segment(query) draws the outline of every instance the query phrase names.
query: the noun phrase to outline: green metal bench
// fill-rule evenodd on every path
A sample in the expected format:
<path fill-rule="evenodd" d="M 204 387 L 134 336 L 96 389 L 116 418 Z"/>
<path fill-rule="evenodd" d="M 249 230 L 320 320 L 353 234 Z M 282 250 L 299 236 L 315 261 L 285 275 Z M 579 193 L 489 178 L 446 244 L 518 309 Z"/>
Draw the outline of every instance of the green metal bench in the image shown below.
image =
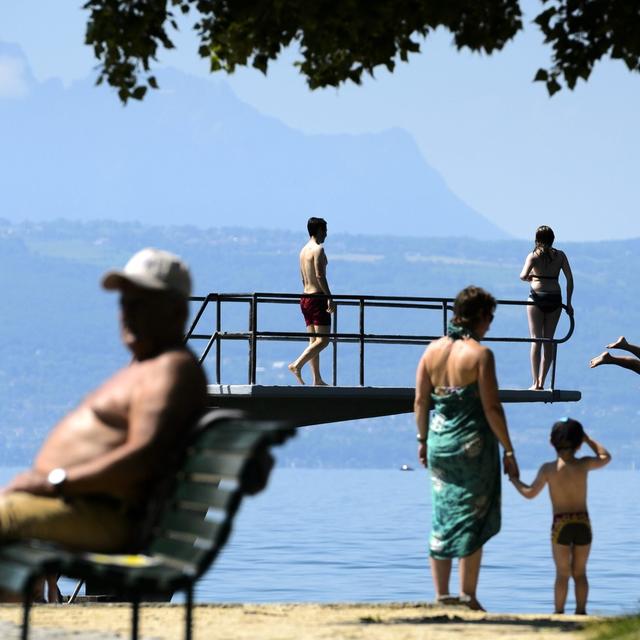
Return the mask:
<path fill-rule="evenodd" d="M 30 610 L 34 583 L 40 576 L 57 572 L 69 577 L 85 580 L 98 580 L 132 604 L 132 639 L 138 640 L 139 604 L 144 597 L 184 590 L 186 594 L 185 638 L 192 639 L 193 586 L 212 564 L 229 537 L 234 516 L 244 495 L 251 495 L 263 489 L 273 464 L 268 448 L 280 444 L 293 435 L 294 430 L 281 423 L 251 420 L 229 411 L 214 411 L 205 415 L 196 426 L 182 462 L 173 473 L 163 495 L 147 539 L 140 552 L 132 555 L 73 553 L 35 541 L 8 544 L 0 547 L 0 588 L 21 595 L 24 599 L 22 639 L 28 639 Z"/>

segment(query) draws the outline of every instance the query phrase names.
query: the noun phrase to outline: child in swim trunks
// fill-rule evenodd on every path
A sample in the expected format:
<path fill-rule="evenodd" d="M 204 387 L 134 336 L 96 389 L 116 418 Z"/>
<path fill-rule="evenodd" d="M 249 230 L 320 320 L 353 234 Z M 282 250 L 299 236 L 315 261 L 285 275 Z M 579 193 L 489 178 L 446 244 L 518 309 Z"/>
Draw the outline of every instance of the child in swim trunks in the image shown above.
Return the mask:
<path fill-rule="evenodd" d="M 586 566 L 592 539 L 592 533 L 587 507 L 587 475 L 589 471 L 603 467 L 611 461 L 611 456 L 605 448 L 587 435 L 578 421 L 568 418 L 564 418 L 553 425 L 550 440 L 557 453 L 557 459 L 541 466 L 532 484 L 528 486 L 516 477 L 509 477 L 516 489 L 526 498 L 533 499 L 548 483 L 553 512 L 553 521 L 551 531 L 552 552 L 556 568 L 555 591 L 555 613 L 564 613 L 570 576 L 574 579 L 576 605 L 575 614 L 586 614 L 586 604 L 588 593 L 588 582 L 586 574 Z M 584 442 L 596 455 L 577 458 L 575 454 Z"/>

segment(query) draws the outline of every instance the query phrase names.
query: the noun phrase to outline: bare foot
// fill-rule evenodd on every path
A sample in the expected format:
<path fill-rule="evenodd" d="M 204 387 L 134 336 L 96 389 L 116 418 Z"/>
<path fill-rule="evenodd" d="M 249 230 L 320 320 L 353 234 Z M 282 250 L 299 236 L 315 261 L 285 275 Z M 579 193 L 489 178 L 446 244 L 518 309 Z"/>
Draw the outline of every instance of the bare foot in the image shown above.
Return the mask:
<path fill-rule="evenodd" d="M 313 382 L 313 386 L 328 386 L 328 384 L 321 379 L 317 381 L 315 381 Z"/>
<path fill-rule="evenodd" d="M 288 368 L 290 371 L 296 378 L 299 384 L 304 385 L 305 385 L 305 383 L 301 375 L 301 373 L 300 369 L 295 366 L 294 363 L 289 363 Z"/>
<path fill-rule="evenodd" d="M 606 345 L 607 350 L 608 349 L 613 349 L 617 348 L 622 349 L 627 348 L 628 344 L 625 337 L 621 335 L 618 339 L 611 343 Z"/>
<path fill-rule="evenodd" d="M 537 390 L 535 391 L 543 390 L 543 387 L 538 385 L 539 384 L 533 384 L 533 385 L 529 387 L 529 390 Z"/>
<path fill-rule="evenodd" d="M 594 368 L 600 365 L 605 364 L 612 364 L 613 360 L 612 356 L 606 350 L 604 352 L 590 360 L 589 364 L 590 368 Z"/>

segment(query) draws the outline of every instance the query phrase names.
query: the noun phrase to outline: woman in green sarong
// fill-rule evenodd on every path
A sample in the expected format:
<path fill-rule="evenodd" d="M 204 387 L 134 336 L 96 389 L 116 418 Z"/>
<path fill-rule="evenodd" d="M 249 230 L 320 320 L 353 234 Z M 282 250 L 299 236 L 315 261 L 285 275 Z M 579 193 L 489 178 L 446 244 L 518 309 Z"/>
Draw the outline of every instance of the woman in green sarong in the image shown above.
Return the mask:
<path fill-rule="evenodd" d="M 500 530 L 501 485 L 498 443 L 504 447 L 503 461 L 504 473 L 518 477 L 518 469 L 503 410 L 499 400 L 493 353 L 479 342 L 491 325 L 496 304 L 495 299 L 481 288 L 470 286 L 459 293 L 454 304 L 454 314 L 446 336 L 430 344 L 419 363 L 416 382 L 415 413 L 418 432 L 418 455 L 421 463 L 430 469 L 432 482 L 432 527 L 430 539 L 430 561 L 437 601 L 444 602 L 450 601 L 449 587 L 452 559 L 459 558 L 460 600 L 472 608 L 482 610 L 476 595 L 483 545 Z M 429 409 L 432 403 L 434 414 L 429 421 Z"/>

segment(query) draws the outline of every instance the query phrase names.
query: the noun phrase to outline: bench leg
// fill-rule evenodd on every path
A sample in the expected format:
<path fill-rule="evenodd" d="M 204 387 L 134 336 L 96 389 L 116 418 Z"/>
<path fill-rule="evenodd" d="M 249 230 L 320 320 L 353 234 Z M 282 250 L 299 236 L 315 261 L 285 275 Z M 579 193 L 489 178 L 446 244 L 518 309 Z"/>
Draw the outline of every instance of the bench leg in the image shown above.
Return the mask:
<path fill-rule="evenodd" d="M 193 585 L 190 585 L 186 591 L 186 599 L 185 622 L 185 640 L 192 640 L 192 624 L 193 602 Z"/>
<path fill-rule="evenodd" d="M 132 629 L 131 636 L 132 640 L 138 640 L 139 614 L 140 599 L 137 593 L 132 600 Z"/>
<path fill-rule="evenodd" d="M 23 606 L 23 620 L 21 634 L 21 640 L 28 640 L 29 630 L 29 624 L 31 604 L 31 586 L 28 592 L 25 596 Z"/>
<path fill-rule="evenodd" d="M 66 604 L 73 604 L 75 601 L 83 584 L 84 584 L 84 579 L 83 581 L 82 579 L 77 581 L 76 585 L 72 593 L 69 597 Z"/>

